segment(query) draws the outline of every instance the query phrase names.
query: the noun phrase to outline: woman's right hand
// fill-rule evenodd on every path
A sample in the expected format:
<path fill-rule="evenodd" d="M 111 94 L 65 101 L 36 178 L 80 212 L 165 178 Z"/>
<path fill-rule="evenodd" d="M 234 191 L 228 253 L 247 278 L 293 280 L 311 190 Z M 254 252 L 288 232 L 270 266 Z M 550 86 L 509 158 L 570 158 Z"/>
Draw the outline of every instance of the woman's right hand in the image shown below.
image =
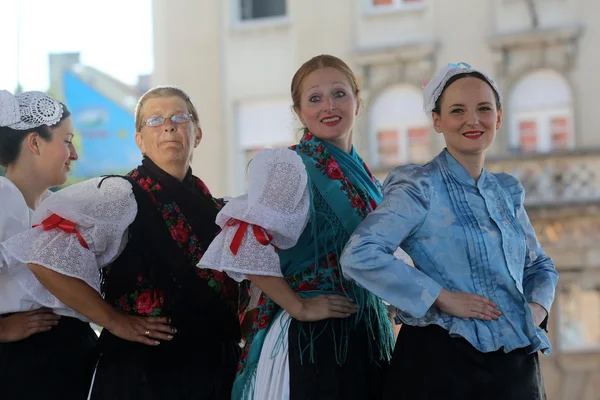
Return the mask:
<path fill-rule="evenodd" d="M 311 298 L 301 299 L 299 309 L 294 314 L 290 313 L 292 317 L 300 321 L 307 322 L 313 322 L 331 318 L 347 318 L 358 311 L 358 308 L 352 300 L 344 296 L 338 295 L 321 295 Z"/>
<path fill-rule="evenodd" d="M 140 343 L 152 346 L 156 346 L 162 343 L 158 340 L 167 341 L 171 341 L 177 330 L 169 325 L 168 317 L 144 317 L 127 315 L 117 311 L 110 327 L 105 327 L 114 335 L 126 340 Z"/>
<path fill-rule="evenodd" d="M 14 342 L 26 339 L 35 334 L 49 331 L 59 323 L 60 316 L 53 313 L 53 310 L 48 308 L 40 308 L 32 311 L 22 312 L 18 312 L 4 318 L 0 319 L 0 343 L 5 342 Z"/>
<path fill-rule="evenodd" d="M 475 294 L 459 292 L 452 292 L 442 288 L 442 291 L 434 303 L 440 310 L 456 317 L 463 318 L 472 318 L 484 320 L 496 320 L 502 314 L 493 302 L 481 296 Z"/>

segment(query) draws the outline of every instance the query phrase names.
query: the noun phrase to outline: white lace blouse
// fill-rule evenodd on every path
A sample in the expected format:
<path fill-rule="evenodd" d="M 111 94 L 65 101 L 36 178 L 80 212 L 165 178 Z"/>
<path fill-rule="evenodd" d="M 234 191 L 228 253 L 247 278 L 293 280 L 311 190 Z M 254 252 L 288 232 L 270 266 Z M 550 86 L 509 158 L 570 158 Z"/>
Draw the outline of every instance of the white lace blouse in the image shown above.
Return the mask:
<path fill-rule="evenodd" d="M 18 189 L 10 189 L 6 179 L 0 180 L 0 198 L 3 206 L 0 213 L 0 313 L 23 311 L 42 306 L 53 308 L 57 314 L 75 317 L 86 322 L 86 318 L 67 307 L 43 287 L 27 267 L 28 263 L 38 264 L 59 273 L 82 280 L 96 291 L 100 291 L 100 269 L 118 257 L 127 243 L 127 229 L 137 215 L 137 206 L 130 183 L 123 179 L 106 179 L 99 189 L 98 185 L 102 178 L 95 178 L 68 187 L 44 199 L 34 212 L 28 209 Z M 40 224 L 54 213 L 73 223 L 81 239 L 76 234 L 57 228 L 44 231 L 44 226 L 30 227 Z M 10 206 L 5 208 L 5 197 L 9 200 Z"/>

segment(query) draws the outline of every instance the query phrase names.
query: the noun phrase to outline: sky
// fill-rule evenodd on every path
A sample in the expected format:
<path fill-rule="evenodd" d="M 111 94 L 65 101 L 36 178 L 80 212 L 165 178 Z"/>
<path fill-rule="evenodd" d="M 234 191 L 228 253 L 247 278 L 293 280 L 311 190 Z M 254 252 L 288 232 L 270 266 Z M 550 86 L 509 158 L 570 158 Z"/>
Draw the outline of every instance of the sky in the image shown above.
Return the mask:
<path fill-rule="evenodd" d="M 13 92 L 19 79 L 25 90 L 46 90 L 49 84 L 48 71 L 48 53 L 80 52 L 82 64 L 94 67 L 128 84 L 136 84 L 138 75 L 152 73 L 153 67 L 152 40 L 152 19 L 151 0 L 0 0 L 0 89 L 6 89 Z"/>

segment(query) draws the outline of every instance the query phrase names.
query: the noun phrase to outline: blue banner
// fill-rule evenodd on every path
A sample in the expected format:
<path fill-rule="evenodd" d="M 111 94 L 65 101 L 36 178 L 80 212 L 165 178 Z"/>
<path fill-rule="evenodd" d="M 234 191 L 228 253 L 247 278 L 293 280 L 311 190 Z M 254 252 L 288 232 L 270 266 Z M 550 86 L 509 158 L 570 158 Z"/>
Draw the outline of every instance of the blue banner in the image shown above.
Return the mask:
<path fill-rule="evenodd" d="M 99 92 L 72 72 L 66 71 L 63 76 L 65 101 L 72 115 L 76 137 L 74 142 L 79 155 L 79 160 L 73 164 L 74 168 L 71 173 L 71 178 L 78 180 L 109 174 L 123 174 L 139 164 L 141 160 L 141 152 L 136 146 L 134 137 L 135 133 L 134 117 L 132 113 Z"/>

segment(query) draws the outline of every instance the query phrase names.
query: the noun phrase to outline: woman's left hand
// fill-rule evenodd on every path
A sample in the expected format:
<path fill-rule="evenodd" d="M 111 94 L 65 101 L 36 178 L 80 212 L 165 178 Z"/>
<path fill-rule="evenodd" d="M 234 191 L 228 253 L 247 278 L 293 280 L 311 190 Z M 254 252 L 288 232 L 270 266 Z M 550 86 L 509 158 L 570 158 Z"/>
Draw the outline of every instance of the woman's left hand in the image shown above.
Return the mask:
<path fill-rule="evenodd" d="M 532 303 L 528 303 L 530 307 L 531 311 L 533 315 L 534 321 L 536 327 L 539 327 L 543 321 L 544 321 L 548 314 L 546 310 L 540 305 L 536 303 L 530 302 Z"/>

